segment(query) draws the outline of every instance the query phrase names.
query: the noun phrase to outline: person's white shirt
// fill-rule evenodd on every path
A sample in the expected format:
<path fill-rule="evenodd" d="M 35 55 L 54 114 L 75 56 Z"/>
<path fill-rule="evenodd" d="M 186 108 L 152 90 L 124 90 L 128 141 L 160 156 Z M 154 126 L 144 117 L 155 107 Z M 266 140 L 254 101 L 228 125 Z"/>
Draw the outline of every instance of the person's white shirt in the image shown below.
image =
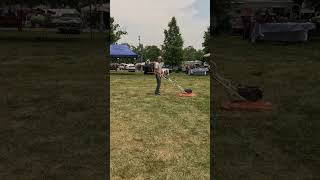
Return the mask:
<path fill-rule="evenodd" d="M 154 64 L 154 68 L 157 74 L 162 74 L 162 67 L 160 63 L 159 62 L 155 62 Z"/>

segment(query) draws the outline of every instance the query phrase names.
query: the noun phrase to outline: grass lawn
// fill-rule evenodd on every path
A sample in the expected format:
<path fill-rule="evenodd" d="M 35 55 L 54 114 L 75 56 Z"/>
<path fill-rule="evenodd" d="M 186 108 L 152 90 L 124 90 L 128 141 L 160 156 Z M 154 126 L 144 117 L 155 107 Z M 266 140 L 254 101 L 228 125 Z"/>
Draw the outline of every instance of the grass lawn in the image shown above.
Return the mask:
<path fill-rule="evenodd" d="M 59 37 L 55 34 L 49 34 L 49 39 L 42 41 L 34 39 L 39 35 L 34 33 L 0 32 L 0 92 L 1 96 L 0 107 L 0 139 L 1 143 L 0 150 L 0 179 L 64 179 L 68 180 L 91 179 L 103 179 L 105 175 L 106 148 L 105 111 L 105 88 L 104 84 L 105 78 L 105 61 L 104 42 L 96 40 L 90 42 L 87 33 L 67 39 L 63 36 Z"/>
<path fill-rule="evenodd" d="M 209 149 L 210 139 L 209 125 L 210 109 L 210 82 L 209 77 L 191 76 L 180 73 L 169 75 L 186 88 L 191 88 L 198 95 L 195 97 L 180 97 L 176 96 L 179 91 L 163 78 L 162 82 L 161 91 L 161 96 L 154 96 L 154 90 L 156 85 L 156 81 L 154 75 L 145 75 L 142 73 L 121 73 L 111 72 L 110 117 L 111 115 L 111 175 L 113 180 L 122 179 L 188 179 L 192 180 L 197 179 L 209 179 L 210 155 Z"/>
<path fill-rule="evenodd" d="M 262 180 L 277 179 L 306 180 L 320 179 L 319 169 L 320 165 L 320 93 L 320 86 L 319 82 L 320 76 L 320 39 L 313 38 L 310 42 L 302 44 L 289 44 L 264 42 L 253 44 L 241 40 L 241 37 L 222 36 L 215 38 L 212 46 L 214 54 L 214 60 L 217 64 L 221 73 L 226 77 L 236 82 L 252 85 L 258 85 L 264 88 L 265 100 L 273 102 L 275 109 L 272 113 L 250 113 L 217 111 L 217 117 L 215 135 L 216 179 L 243 179 L 247 180 L 256 179 Z M 222 101 L 227 99 L 225 91 L 218 84 L 214 84 L 214 93 L 215 103 L 218 109 Z"/>

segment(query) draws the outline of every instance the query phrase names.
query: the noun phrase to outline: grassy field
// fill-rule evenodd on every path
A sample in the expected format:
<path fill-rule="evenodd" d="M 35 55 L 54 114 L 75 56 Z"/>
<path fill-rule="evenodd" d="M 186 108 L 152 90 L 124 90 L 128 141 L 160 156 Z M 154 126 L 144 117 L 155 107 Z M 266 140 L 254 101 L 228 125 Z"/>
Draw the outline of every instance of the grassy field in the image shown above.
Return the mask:
<path fill-rule="evenodd" d="M 169 75 L 180 82 L 182 86 L 193 89 L 197 96 L 195 97 L 180 97 L 176 96 L 179 91 L 164 79 L 162 81 L 161 96 L 154 96 L 154 90 L 156 85 L 156 81 L 154 75 L 143 75 L 143 73 L 118 73 L 112 72 L 111 77 L 110 113 L 111 119 L 111 175 L 113 180 L 122 179 L 188 179 L 192 180 L 197 179 L 209 179 L 210 155 L 209 148 L 210 138 L 209 134 L 210 100 L 210 82 L 209 77 L 191 77 L 181 73 Z"/>
<path fill-rule="evenodd" d="M 0 139 L 1 143 L 0 152 L 0 179 L 64 179 L 68 180 L 91 179 L 104 179 L 105 174 L 106 150 L 105 98 L 105 84 L 105 61 L 104 42 L 99 40 L 90 41 L 88 34 L 66 37 L 50 33 L 47 40 L 39 40 L 39 34 L 33 33 L 0 32 L 0 92 L 1 96 L 0 107 Z"/>
<path fill-rule="evenodd" d="M 273 43 L 264 42 L 253 44 L 241 40 L 241 37 L 220 36 L 215 38 L 212 46 L 214 54 L 214 59 L 218 66 L 221 73 L 226 77 L 238 83 L 253 85 L 258 85 L 264 88 L 265 100 L 273 102 L 275 109 L 272 113 L 257 113 L 225 112 L 219 109 L 219 105 L 227 98 L 224 89 L 214 83 L 214 96 L 217 109 L 217 117 L 215 135 L 216 179 L 228 179 L 263 180 L 276 179 L 309 180 L 320 179 L 319 169 L 320 165 L 320 110 L 320 87 L 319 83 L 320 75 L 320 40 L 315 38 L 307 43 L 295 44 Z"/>

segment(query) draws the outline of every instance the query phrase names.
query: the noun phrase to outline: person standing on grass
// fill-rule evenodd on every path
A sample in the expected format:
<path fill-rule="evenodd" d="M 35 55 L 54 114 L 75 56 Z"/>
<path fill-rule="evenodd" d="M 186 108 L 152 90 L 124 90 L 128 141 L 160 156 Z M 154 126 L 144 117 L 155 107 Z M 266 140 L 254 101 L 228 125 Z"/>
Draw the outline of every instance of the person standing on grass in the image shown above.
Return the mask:
<path fill-rule="evenodd" d="M 163 57 L 159 56 L 154 64 L 154 73 L 156 77 L 157 87 L 156 85 L 155 95 L 160 95 L 161 78 L 163 75 L 161 64 L 160 64 L 162 60 L 162 58 Z"/>
<path fill-rule="evenodd" d="M 253 12 L 251 8 L 247 7 L 246 7 L 242 10 L 241 15 L 242 22 L 243 28 L 243 40 L 250 39 L 252 30 L 252 26 Z"/>

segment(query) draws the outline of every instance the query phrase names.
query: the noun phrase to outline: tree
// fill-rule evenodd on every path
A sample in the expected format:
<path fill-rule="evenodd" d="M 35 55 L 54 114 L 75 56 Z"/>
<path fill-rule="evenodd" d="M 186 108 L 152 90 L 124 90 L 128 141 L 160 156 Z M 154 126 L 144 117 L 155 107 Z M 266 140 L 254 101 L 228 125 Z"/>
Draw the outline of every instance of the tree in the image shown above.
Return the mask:
<path fill-rule="evenodd" d="M 217 0 L 212 2 L 213 3 L 212 8 L 213 6 L 213 33 L 219 33 L 223 31 L 228 30 L 230 27 L 230 20 L 229 13 L 231 9 L 231 0 Z"/>
<path fill-rule="evenodd" d="M 320 8 L 320 1 L 318 0 L 306 0 L 307 5 L 310 7 L 315 8 L 315 10 L 319 10 Z"/>
<path fill-rule="evenodd" d="M 200 49 L 196 51 L 198 52 L 195 53 L 195 56 L 196 60 L 200 60 L 203 61 L 203 58 L 204 54 L 203 50 Z"/>
<path fill-rule="evenodd" d="M 196 56 L 197 51 L 194 47 L 190 46 L 189 46 L 183 49 L 183 60 L 186 61 L 192 61 L 196 60 L 195 54 Z"/>
<path fill-rule="evenodd" d="M 157 46 L 153 45 L 151 46 L 146 46 L 144 49 L 144 53 L 143 53 L 145 58 L 147 59 L 154 60 L 158 57 L 161 56 L 161 51 Z"/>
<path fill-rule="evenodd" d="M 136 47 L 132 45 L 131 48 L 135 53 L 137 53 L 140 59 L 144 59 L 144 48 L 143 44 L 140 44 Z"/>
<path fill-rule="evenodd" d="M 204 55 L 203 51 L 201 50 L 197 50 L 193 47 L 191 46 L 189 46 L 183 49 L 183 60 L 186 61 L 190 61 L 201 60 L 203 55 Z"/>
<path fill-rule="evenodd" d="M 173 16 L 171 20 L 168 24 L 168 30 L 164 30 L 164 36 L 165 34 L 164 43 L 162 46 L 163 56 L 165 63 L 166 63 L 172 66 L 176 66 L 180 65 L 183 59 L 183 40 L 178 26 L 177 25 L 176 18 L 174 17 Z"/>
<path fill-rule="evenodd" d="M 112 44 L 117 42 L 122 38 L 120 37 L 127 34 L 127 32 L 126 31 L 120 30 L 120 25 L 114 22 L 114 18 L 112 17 L 110 17 L 110 28 L 111 29 L 107 30 L 108 39 L 111 45 Z"/>
<path fill-rule="evenodd" d="M 210 25 L 207 30 L 207 31 L 204 32 L 204 37 L 203 35 L 204 41 L 202 44 L 203 48 L 203 52 L 207 54 L 208 53 L 210 53 L 209 45 L 210 43 Z"/>

